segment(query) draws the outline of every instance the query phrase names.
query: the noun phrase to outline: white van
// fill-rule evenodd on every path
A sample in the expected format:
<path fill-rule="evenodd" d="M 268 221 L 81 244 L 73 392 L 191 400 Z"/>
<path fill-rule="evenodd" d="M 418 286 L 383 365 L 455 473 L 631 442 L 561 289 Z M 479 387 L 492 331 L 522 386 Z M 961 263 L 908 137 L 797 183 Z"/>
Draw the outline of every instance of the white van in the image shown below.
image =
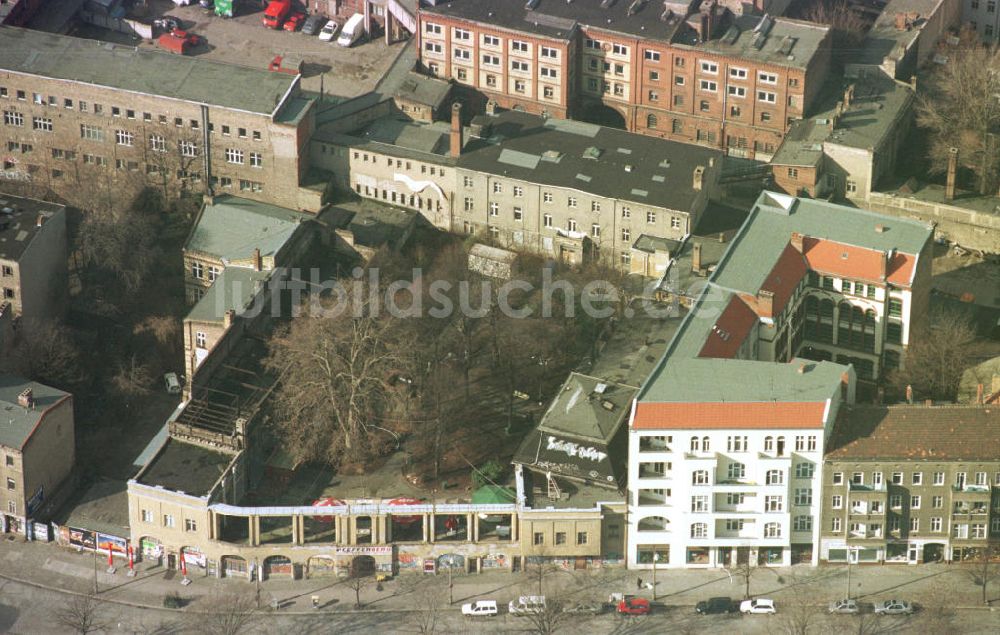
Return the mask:
<path fill-rule="evenodd" d="M 480 600 L 470 603 L 463 604 L 461 610 L 462 614 L 468 616 L 483 616 L 490 617 L 495 616 L 499 613 L 496 600 Z"/>
<path fill-rule="evenodd" d="M 357 13 L 350 17 L 344 26 L 337 41 L 338 46 L 349 47 L 359 41 L 364 33 L 364 15 Z"/>
<path fill-rule="evenodd" d="M 183 391 L 177 374 L 173 372 L 167 372 L 164 376 L 165 387 L 168 394 L 179 394 Z"/>
<path fill-rule="evenodd" d="M 536 614 L 540 614 L 544 612 L 546 607 L 546 601 L 544 596 L 520 596 L 517 601 L 513 601 L 509 602 L 508 609 L 509 613 L 513 615 Z"/>

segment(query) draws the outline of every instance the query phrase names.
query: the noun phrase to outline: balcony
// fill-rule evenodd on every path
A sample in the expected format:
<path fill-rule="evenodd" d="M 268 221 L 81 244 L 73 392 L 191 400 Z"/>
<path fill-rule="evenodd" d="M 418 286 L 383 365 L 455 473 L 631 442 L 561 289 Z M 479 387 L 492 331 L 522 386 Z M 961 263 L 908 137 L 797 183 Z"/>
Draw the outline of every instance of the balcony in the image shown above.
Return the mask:
<path fill-rule="evenodd" d="M 670 445 L 665 437 L 649 436 L 644 436 L 640 437 L 639 446 L 639 451 L 643 453 L 666 452 L 672 452 Z"/>
<path fill-rule="evenodd" d="M 850 482 L 849 485 L 850 492 L 855 493 L 863 493 L 867 492 L 872 493 L 886 493 L 887 489 L 885 482 L 877 484 L 863 484 Z"/>

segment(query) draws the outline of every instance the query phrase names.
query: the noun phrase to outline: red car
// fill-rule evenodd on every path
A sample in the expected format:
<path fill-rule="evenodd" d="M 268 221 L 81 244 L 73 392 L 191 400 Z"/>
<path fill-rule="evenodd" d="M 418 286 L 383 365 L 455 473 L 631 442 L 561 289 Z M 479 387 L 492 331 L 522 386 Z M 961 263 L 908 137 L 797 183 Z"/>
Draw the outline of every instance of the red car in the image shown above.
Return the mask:
<path fill-rule="evenodd" d="M 648 599 L 635 597 L 622 600 L 617 607 L 617 613 L 625 615 L 644 615 L 650 613 L 650 603 Z"/>
<path fill-rule="evenodd" d="M 300 28 L 306 17 L 304 13 L 300 12 L 296 12 L 288 18 L 283 27 L 285 31 L 294 32 Z"/>

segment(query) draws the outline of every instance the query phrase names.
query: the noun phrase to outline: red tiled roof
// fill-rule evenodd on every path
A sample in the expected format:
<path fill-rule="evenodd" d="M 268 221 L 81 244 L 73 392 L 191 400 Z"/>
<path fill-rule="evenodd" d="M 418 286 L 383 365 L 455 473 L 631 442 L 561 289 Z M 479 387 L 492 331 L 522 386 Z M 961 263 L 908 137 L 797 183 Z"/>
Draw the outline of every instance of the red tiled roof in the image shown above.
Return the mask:
<path fill-rule="evenodd" d="M 783 251 L 762 285 L 761 290 L 773 293 L 773 307 L 770 315 L 764 315 L 758 308 L 757 313 L 763 317 L 772 317 L 780 312 L 784 308 L 792 294 L 807 271 L 805 260 L 802 254 L 789 243 Z"/>
<path fill-rule="evenodd" d="M 806 236 L 803 241 L 803 252 L 810 269 L 821 273 L 832 274 L 843 278 L 879 282 L 881 281 L 883 253 L 879 251 Z M 896 252 L 891 259 L 887 271 L 887 280 L 895 285 L 906 286 L 910 285 L 917 256 Z"/>
<path fill-rule="evenodd" d="M 733 296 L 709 333 L 703 346 L 699 353 L 699 357 L 716 358 L 733 358 L 758 318 L 746 303 L 738 297 Z"/>
<path fill-rule="evenodd" d="M 669 403 L 641 402 L 637 404 L 633 429 L 741 429 L 824 428 L 823 418 L 826 402 L 755 402 Z"/>

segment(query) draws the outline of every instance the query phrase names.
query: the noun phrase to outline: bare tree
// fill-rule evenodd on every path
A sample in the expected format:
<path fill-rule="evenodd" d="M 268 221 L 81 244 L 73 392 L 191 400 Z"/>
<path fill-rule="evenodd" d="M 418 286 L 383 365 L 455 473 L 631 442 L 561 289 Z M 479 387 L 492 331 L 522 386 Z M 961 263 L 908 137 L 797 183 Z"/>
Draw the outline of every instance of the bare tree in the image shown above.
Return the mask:
<path fill-rule="evenodd" d="M 981 588 L 982 603 L 989 606 L 988 589 L 989 584 L 995 580 L 1000 580 L 1000 549 L 991 545 L 980 548 L 975 561 L 967 565 L 966 573 L 972 582 Z"/>
<path fill-rule="evenodd" d="M 932 312 L 929 319 L 911 332 L 903 368 L 890 372 L 887 379 L 898 395 L 902 396 L 907 386 L 911 386 L 916 398 L 954 401 L 957 395 L 963 370 L 968 366 L 968 359 L 973 350 L 976 334 L 974 327 L 968 318 L 954 311 L 939 310 Z"/>
<path fill-rule="evenodd" d="M 93 595 L 80 595 L 72 598 L 60 609 L 54 615 L 56 623 L 80 635 L 84 635 L 103 630 L 109 627 L 110 623 L 101 613 L 105 610 L 105 605 L 97 600 Z"/>
<path fill-rule="evenodd" d="M 398 363 L 397 326 L 388 315 L 379 315 L 365 292 L 363 300 L 352 296 L 341 315 L 321 319 L 306 317 L 295 318 L 289 327 L 275 334 L 269 343 L 270 355 L 265 364 L 283 375 L 274 394 L 274 405 L 279 414 L 274 423 L 284 439 L 286 449 L 297 459 L 337 465 L 346 457 L 358 462 L 382 452 L 399 434 L 384 422 L 390 400 L 387 379 Z"/>
<path fill-rule="evenodd" d="M 813 2 L 806 3 L 803 9 L 799 11 L 799 17 L 810 22 L 831 26 L 833 40 L 832 47 L 835 52 L 852 53 L 858 49 L 871 25 L 870 21 L 864 18 L 862 14 L 854 11 L 847 0 L 821 0 Z"/>
<path fill-rule="evenodd" d="M 890 632 L 892 625 L 886 621 L 884 617 L 870 612 L 863 612 L 859 612 L 851 616 L 852 626 L 848 632 L 858 635 L 878 635 L 886 632 Z"/>
<path fill-rule="evenodd" d="M 959 165 L 969 169 L 976 175 L 978 193 L 984 195 L 995 191 L 997 169 L 996 156 L 1000 147 L 996 135 L 1000 126 L 1000 63 L 1000 50 L 965 38 L 964 42 L 948 51 L 947 64 L 938 65 L 925 84 L 917 102 L 917 123 L 928 132 L 930 137 L 929 156 L 932 171 L 942 174 L 947 168 L 951 148 L 957 148 Z"/>
<path fill-rule="evenodd" d="M 808 635 L 819 615 L 804 590 L 803 585 L 807 584 L 808 580 L 804 578 L 799 578 L 793 575 L 793 581 L 786 591 L 782 593 L 784 597 L 778 614 L 782 630 L 786 635 Z"/>
<path fill-rule="evenodd" d="M 148 365 L 139 362 L 136 355 L 132 354 L 127 360 L 119 360 L 117 371 L 111 380 L 116 391 L 126 398 L 143 396 L 149 394 L 153 376 Z"/>
<path fill-rule="evenodd" d="M 209 635 L 241 635 L 251 633 L 255 630 L 261 616 L 261 612 L 257 606 L 257 600 L 254 593 L 233 591 L 212 594 L 207 600 L 210 610 L 193 618 L 197 632 L 205 633 Z"/>
<path fill-rule="evenodd" d="M 363 606 L 361 599 L 361 593 L 372 585 L 372 578 L 369 576 L 359 575 L 355 575 L 347 579 L 345 583 L 349 589 L 353 590 L 355 594 L 355 609 L 361 609 Z"/>
<path fill-rule="evenodd" d="M 565 611 L 565 603 L 560 595 L 550 595 L 546 597 L 544 606 L 532 611 L 521 614 L 529 626 L 529 632 L 539 635 L 551 635 L 557 632 L 568 621 L 570 614 Z"/>
<path fill-rule="evenodd" d="M 750 599 L 753 597 L 750 592 L 751 580 L 763 572 L 768 572 L 778 577 L 777 572 L 765 566 L 760 566 L 753 562 L 748 558 L 745 562 L 739 563 L 733 566 L 731 570 L 732 574 L 743 579 L 745 587 L 744 599 Z"/>
<path fill-rule="evenodd" d="M 19 374 L 30 379 L 65 389 L 71 389 L 84 380 L 80 351 L 69 328 L 57 322 L 49 320 L 24 320 L 18 329 L 8 355 L 3 361 L 5 370 Z"/>
<path fill-rule="evenodd" d="M 140 289 L 154 268 L 159 252 L 156 245 L 157 223 L 153 215 L 144 210 L 125 209 L 102 212 L 93 212 L 86 215 L 78 230 L 77 243 L 90 277 L 107 286 L 119 283 L 124 294 L 133 294 Z"/>

